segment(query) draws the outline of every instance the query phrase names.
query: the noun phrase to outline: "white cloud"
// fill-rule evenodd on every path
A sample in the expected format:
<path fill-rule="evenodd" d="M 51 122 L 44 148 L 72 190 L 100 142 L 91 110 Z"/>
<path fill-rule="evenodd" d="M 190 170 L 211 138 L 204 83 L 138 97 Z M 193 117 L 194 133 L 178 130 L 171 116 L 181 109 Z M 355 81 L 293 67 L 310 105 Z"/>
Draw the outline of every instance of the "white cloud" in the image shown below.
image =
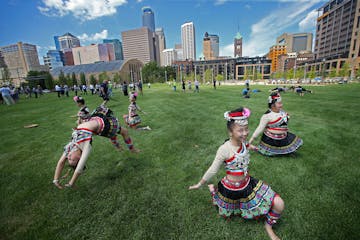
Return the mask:
<path fill-rule="evenodd" d="M 246 3 L 244 7 L 247 9 L 251 9 L 251 5 L 247 4 Z"/>
<path fill-rule="evenodd" d="M 243 39 L 243 56 L 261 56 L 267 53 L 270 47 L 275 44 L 277 36 L 281 35 L 287 28 L 299 22 L 304 19 L 308 11 L 316 4 L 323 0 L 304 0 L 300 1 L 286 0 L 278 0 L 285 2 L 294 2 L 288 4 L 280 9 L 272 12 L 268 15 L 263 18 L 259 21 L 251 26 L 251 30 L 250 37 Z M 233 55 L 233 45 L 229 44 L 222 48 L 220 52 L 227 53 L 224 55 Z"/>
<path fill-rule="evenodd" d="M 230 0 L 216 0 L 214 4 L 215 5 L 222 5 L 228 1 Z"/>
<path fill-rule="evenodd" d="M 318 14 L 317 10 L 312 10 L 314 11 L 309 12 L 305 18 L 299 22 L 299 28 L 301 31 L 312 30 L 313 30 L 316 25 L 316 20 L 318 16 Z"/>
<path fill-rule="evenodd" d="M 223 47 L 220 47 L 219 51 L 219 55 L 222 56 L 233 56 L 234 54 L 234 46 L 233 44 L 229 44 Z"/>
<path fill-rule="evenodd" d="M 117 12 L 116 7 L 126 4 L 128 0 L 94 0 L 90 1 L 84 0 L 42 0 L 44 6 L 37 6 L 41 13 L 48 16 L 59 16 L 61 17 L 69 14 L 73 14 L 77 18 L 83 21 L 95 19 L 103 16 L 107 16 L 115 14 Z"/>
<path fill-rule="evenodd" d="M 136 0 L 137 3 L 139 3 L 143 2 L 143 0 Z"/>
<path fill-rule="evenodd" d="M 78 36 L 78 37 L 81 41 L 88 42 L 94 41 L 95 42 L 100 40 L 105 39 L 108 37 L 108 31 L 109 30 L 105 29 L 99 33 L 95 33 L 90 35 L 90 36 L 86 33 L 81 34 L 83 35 Z"/>

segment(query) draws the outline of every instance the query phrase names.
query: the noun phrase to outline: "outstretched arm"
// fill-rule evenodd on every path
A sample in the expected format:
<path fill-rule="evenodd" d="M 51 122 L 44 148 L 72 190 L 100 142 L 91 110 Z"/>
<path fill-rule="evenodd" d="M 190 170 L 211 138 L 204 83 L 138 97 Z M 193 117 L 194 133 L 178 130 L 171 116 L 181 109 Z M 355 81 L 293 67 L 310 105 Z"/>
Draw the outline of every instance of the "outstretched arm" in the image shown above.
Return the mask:
<path fill-rule="evenodd" d="M 212 164 L 206 172 L 200 181 L 196 184 L 189 187 L 189 191 L 190 190 L 198 189 L 208 181 L 217 173 L 225 158 L 223 156 L 220 151 L 222 151 L 219 149 L 215 158 L 215 159 Z"/>
<path fill-rule="evenodd" d="M 261 118 L 260 122 L 258 126 L 254 132 L 252 136 L 249 141 L 250 146 L 252 143 L 258 136 L 260 134 L 264 131 L 266 126 L 269 121 L 267 117 L 267 115 L 263 115 Z"/>
<path fill-rule="evenodd" d="M 62 189 L 63 188 L 59 182 L 59 180 L 60 176 L 65 164 L 66 160 L 66 155 L 64 152 L 58 161 L 55 171 L 54 178 L 53 182 L 56 187 L 60 189 Z"/>
<path fill-rule="evenodd" d="M 91 150 L 91 146 L 90 141 L 87 141 L 83 143 L 84 145 L 83 147 L 81 156 L 76 168 L 72 177 L 68 184 L 64 185 L 71 188 L 75 183 L 77 179 L 81 174 L 83 170 L 88 157 L 90 154 Z"/>

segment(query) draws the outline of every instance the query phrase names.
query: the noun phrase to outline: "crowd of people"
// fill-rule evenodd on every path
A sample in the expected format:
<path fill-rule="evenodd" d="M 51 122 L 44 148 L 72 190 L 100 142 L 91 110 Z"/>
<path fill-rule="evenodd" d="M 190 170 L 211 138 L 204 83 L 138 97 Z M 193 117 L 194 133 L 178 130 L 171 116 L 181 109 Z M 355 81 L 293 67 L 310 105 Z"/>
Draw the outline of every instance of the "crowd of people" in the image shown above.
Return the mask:
<path fill-rule="evenodd" d="M 33 95 L 36 99 L 37 98 L 42 95 L 43 95 L 43 90 L 41 86 L 39 85 L 31 87 L 29 86 L 24 86 L 16 87 L 11 84 L 6 84 L 0 87 L 0 104 L 12 105 L 18 102 L 20 98 L 20 95 L 24 94 L 27 98 L 32 98 Z"/>

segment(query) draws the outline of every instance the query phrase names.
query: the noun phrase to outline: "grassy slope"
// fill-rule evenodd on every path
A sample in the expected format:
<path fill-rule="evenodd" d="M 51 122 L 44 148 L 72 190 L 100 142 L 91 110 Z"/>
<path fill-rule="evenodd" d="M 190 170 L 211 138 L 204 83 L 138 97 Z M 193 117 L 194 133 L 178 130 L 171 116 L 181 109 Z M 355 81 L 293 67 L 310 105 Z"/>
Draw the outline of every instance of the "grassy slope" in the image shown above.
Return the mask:
<path fill-rule="evenodd" d="M 0 106 L 1 119 L 0 172 L 0 239 L 231 239 L 235 236 L 244 239 L 266 239 L 262 223 L 236 218 L 229 222 L 217 217 L 215 210 L 210 204 L 210 197 L 206 188 L 189 192 L 186 187 L 197 182 L 211 163 L 218 147 L 227 136 L 223 112 L 234 109 L 241 105 L 249 107 L 252 111 L 250 130 L 255 129 L 262 114 L 266 109 L 267 91 L 270 87 L 259 87 L 263 92 L 255 94 L 249 99 L 240 98 L 241 86 L 225 86 L 215 90 L 202 86 L 200 94 L 175 92 L 166 86 L 155 85 L 150 89 L 145 89 L 145 97 L 139 97 L 138 103 L 149 115 L 142 115 L 143 123 L 154 128 L 151 132 L 129 131 L 136 146 L 143 151 L 136 156 L 127 151 L 121 154 L 114 150 L 107 138 L 95 137 L 93 144 L 93 151 L 87 163 L 88 169 L 78 182 L 79 189 L 60 191 L 54 188 L 51 183 L 56 163 L 62 152 L 62 148 L 69 139 L 76 119 L 69 117 L 76 114 L 77 108 L 70 98 L 57 98 L 55 94 L 49 94 L 37 99 L 23 99 L 15 106 Z M 359 239 L 358 224 L 360 215 L 359 204 L 360 194 L 358 182 L 359 177 L 359 131 L 360 85 L 334 85 L 323 87 L 312 87 L 315 93 L 301 98 L 291 93 L 283 94 L 284 106 L 291 116 L 290 130 L 304 139 L 304 145 L 295 157 L 267 158 L 253 152 L 250 169 L 252 175 L 269 183 L 285 200 L 286 210 L 275 231 L 285 239 Z M 116 91 L 114 100 L 109 105 L 120 119 L 127 109 L 128 101 Z M 102 101 L 97 96 L 89 96 L 85 98 L 91 110 Z M 31 123 L 39 123 L 39 128 L 25 129 L 21 126 Z M 217 182 L 224 174 L 222 169 L 212 181 Z"/>

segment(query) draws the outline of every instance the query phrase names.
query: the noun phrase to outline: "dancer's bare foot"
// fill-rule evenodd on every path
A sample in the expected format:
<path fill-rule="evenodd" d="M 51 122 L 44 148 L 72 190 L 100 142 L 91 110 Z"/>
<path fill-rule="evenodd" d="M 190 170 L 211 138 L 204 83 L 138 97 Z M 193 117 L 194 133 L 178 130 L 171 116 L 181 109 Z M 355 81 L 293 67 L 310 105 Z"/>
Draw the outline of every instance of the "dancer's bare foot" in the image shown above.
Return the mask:
<path fill-rule="evenodd" d="M 267 233 L 271 240 L 281 240 L 274 232 L 271 225 L 270 225 L 265 222 L 265 229 Z"/>
<path fill-rule="evenodd" d="M 130 150 L 132 153 L 139 153 L 141 151 L 139 149 L 133 148 Z"/>

